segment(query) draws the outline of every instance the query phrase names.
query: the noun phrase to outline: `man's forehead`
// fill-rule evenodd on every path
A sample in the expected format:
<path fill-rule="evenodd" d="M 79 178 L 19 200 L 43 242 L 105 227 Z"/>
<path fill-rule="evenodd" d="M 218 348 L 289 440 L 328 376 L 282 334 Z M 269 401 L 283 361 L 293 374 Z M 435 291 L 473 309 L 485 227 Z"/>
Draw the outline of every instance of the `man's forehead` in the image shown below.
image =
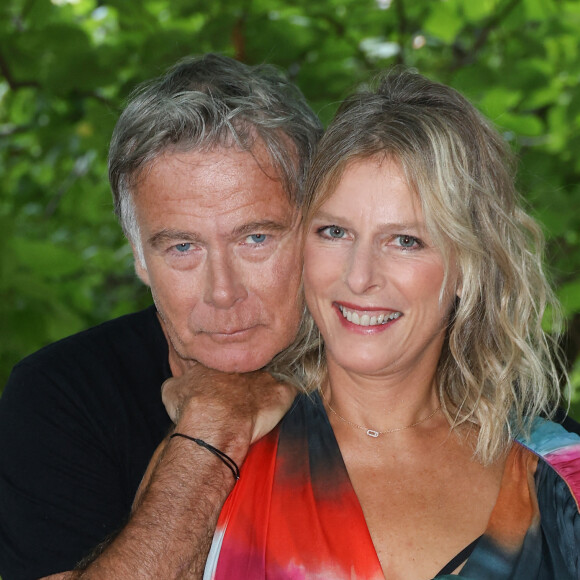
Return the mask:
<path fill-rule="evenodd" d="M 136 203 L 140 221 L 145 220 L 156 233 L 169 232 L 172 238 L 171 232 L 201 230 L 207 231 L 213 225 L 220 228 L 224 235 L 255 231 L 260 224 L 269 231 L 290 228 L 295 222 L 298 209 L 290 202 L 279 180 L 271 178 L 254 156 L 247 152 L 231 149 L 218 149 L 206 152 L 195 151 L 175 152 L 160 157 L 137 187 Z"/>
<path fill-rule="evenodd" d="M 222 143 L 210 146 L 192 147 L 185 144 L 177 144 L 161 151 L 145 166 L 148 171 L 160 164 L 180 161 L 188 165 L 190 158 L 200 167 L 211 167 L 217 165 L 227 168 L 233 165 L 244 165 L 248 167 L 256 167 L 262 170 L 268 178 L 282 182 L 280 169 L 277 165 L 273 156 L 269 153 L 266 145 L 261 138 L 257 138 L 247 147 L 234 142 Z"/>
<path fill-rule="evenodd" d="M 277 184 L 283 197 L 293 205 L 297 205 L 294 197 L 286 188 L 286 183 L 281 174 L 281 170 L 273 164 L 264 144 L 260 141 L 255 143 L 252 149 L 248 150 L 232 145 L 227 147 L 219 146 L 206 149 L 189 149 L 178 147 L 165 150 L 148 162 L 142 170 L 134 176 L 132 187 L 133 193 L 138 196 L 143 188 L 144 184 L 149 181 L 152 175 L 161 175 L 165 181 L 168 173 L 188 180 L 192 183 L 199 182 L 200 187 L 204 187 L 204 181 L 213 180 L 217 177 L 234 179 L 240 175 L 246 174 L 252 178 L 261 177 L 261 182 L 271 181 L 272 185 Z"/>

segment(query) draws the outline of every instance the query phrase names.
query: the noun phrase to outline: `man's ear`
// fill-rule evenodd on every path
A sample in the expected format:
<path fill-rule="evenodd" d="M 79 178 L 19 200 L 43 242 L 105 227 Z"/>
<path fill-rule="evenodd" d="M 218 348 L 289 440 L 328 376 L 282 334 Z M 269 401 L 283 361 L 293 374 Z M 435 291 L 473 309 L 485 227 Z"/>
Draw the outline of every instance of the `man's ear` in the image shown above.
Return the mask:
<path fill-rule="evenodd" d="M 150 281 L 148 271 L 140 253 L 136 250 L 135 245 L 131 243 L 133 254 L 135 271 L 137 275 L 145 285 L 150 286 Z"/>

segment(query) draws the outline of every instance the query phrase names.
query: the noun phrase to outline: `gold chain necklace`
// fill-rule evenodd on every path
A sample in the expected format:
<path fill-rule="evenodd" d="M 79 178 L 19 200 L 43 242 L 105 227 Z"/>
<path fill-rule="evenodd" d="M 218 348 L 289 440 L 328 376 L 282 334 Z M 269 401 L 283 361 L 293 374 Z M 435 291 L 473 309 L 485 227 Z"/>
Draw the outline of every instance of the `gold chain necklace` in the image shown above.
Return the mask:
<path fill-rule="evenodd" d="M 326 397 L 323 390 L 320 389 L 321 396 L 331 412 L 337 416 L 342 421 L 351 426 L 365 431 L 368 436 L 376 438 L 380 435 L 392 433 L 401 431 L 415 427 L 431 418 L 441 409 L 440 404 L 432 413 L 420 420 L 407 426 L 380 431 L 374 430 L 352 422 L 342 416 L 336 411 L 332 407 Z"/>

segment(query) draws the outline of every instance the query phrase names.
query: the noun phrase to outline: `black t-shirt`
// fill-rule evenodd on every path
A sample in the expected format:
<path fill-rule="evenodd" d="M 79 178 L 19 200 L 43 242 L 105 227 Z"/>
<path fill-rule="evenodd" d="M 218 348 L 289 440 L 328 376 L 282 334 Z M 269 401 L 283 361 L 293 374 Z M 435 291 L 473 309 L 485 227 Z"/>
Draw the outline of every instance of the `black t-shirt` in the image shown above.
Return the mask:
<path fill-rule="evenodd" d="M 116 319 L 53 344 L 28 357 L 15 366 L 0 402 L 0 574 L 4 580 L 25 580 L 70 570 L 107 536 L 122 527 L 129 513 L 136 491 L 152 454 L 167 432 L 171 424 L 160 398 L 160 385 L 170 374 L 167 343 L 152 307 L 141 312 Z"/>

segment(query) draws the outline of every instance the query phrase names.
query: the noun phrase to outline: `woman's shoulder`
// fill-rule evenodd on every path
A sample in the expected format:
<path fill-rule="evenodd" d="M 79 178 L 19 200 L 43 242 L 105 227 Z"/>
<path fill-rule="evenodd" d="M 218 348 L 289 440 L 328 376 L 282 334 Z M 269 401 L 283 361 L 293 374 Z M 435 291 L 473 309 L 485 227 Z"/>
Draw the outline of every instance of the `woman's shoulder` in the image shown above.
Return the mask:
<path fill-rule="evenodd" d="M 534 483 L 540 516 L 539 525 L 542 531 L 542 543 L 537 552 L 546 554 L 541 560 L 551 563 L 553 575 L 540 577 L 561 578 L 580 578 L 580 436 L 565 429 L 561 424 L 538 418 L 533 422 L 529 436 L 518 438 L 517 442 L 536 455 L 538 460 L 534 475 Z"/>
<path fill-rule="evenodd" d="M 561 424 L 538 417 L 534 419 L 529 435 L 516 438 L 517 442 L 530 450 L 546 463 L 564 480 L 578 504 L 580 504 L 580 438 L 578 434 L 567 431 Z"/>

